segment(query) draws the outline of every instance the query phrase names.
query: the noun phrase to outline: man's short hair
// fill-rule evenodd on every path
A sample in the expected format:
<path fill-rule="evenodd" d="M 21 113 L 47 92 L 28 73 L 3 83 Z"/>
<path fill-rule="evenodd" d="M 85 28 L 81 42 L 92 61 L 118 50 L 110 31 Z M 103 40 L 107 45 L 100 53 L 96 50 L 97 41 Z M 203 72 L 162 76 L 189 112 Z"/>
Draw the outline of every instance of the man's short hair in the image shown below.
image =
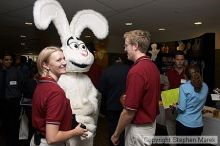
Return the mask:
<path fill-rule="evenodd" d="M 125 32 L 124 37 L 125 39 L 128 38 L 130 44 L 135 45 L 136 43 L 139 47 L 139 50 L 143 53 L 147 52 L 148 50 L 148 48 L 150 44 L 150 36 L 151 36 L 149 32 L 144 30 L 132 30 L 134 31 Z"/>
<path fill-rule="evenodd" d="M 3 52 L 3 53 L 0 57 L 2 59 L 4 59 L 5 56 L 9 56 L 13 57 L 12 53 L 7 51 Z"/>
<path fill-rule="evenodd" d="M 184 52 L 180 50 L 176 50 L 173 57 L 174 59 L 177 55 L 181 55 L 185 57 L 185 53 Z"/>

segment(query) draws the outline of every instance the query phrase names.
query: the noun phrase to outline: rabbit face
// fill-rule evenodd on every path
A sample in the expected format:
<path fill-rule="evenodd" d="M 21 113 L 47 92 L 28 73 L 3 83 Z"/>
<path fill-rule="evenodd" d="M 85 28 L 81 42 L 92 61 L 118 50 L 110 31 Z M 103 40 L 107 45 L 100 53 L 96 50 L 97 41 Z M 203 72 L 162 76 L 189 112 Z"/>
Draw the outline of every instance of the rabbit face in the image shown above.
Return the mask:
<path fill-rule="evenodd" d="M 39 29 L 43 30 L 47 29 L 52 20 L 58 32 L 59 33 L 62 45 L 62 49 L 67 61 L 67 72 L 87 72 L 90 68 L 94 60 L 94 56 L 92 54 L 85 45 L 85 43 L 78 39 L 85 28 L 91 29 L 96 37 L 100 39 L 104 39 L 108 34 L 108 23 L 105 17 L 99 13 L 95 11 L 91 10 L 82 10 L 77 12 L 74 16 L 70 24 L 69 24 L 64 11 L 62 7 L 58 1 L 54 0 L 36 0 L 33 11 L 34 17 L 35 26 Z"/>
<path fill-rule="evenodd" d="M 92 64 L 94 61 L 94 57 L 93 55 L 88 49 L 83 41 L 79 40 L 79 38 L 70 36 L 65 45 L 62 47 L 65 57 L 67 64 L 67 72 L 87 72 L 90 68 Z"/>

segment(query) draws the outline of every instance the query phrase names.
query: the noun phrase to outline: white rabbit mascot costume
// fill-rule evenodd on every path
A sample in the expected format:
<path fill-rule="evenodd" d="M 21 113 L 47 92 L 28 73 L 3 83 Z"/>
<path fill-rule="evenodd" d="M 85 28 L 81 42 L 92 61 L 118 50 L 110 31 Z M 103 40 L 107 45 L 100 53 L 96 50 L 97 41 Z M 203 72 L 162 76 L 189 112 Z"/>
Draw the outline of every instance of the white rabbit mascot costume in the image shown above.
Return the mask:
<path fill-rule="evenodd" d="M 98 98 L 97 100 L 98 93 L 91 81 L 89 77 L 83 73 L 89 70 L 94 60 L 94 56 L 92 54 L 81 40 L 79 40 L 81 33 L 85 28 L 91 29 L 96 37 L 100 39 L 104 39 L 108 34 L 108 23 L 106 19 L 100 14 L 92 10 L 83 10 L 78 12 L 73 18 L 69 26 L 69 24 L 64 11 L 60 4 L 55 0 L 37 0 L 35 3 L 33 12 L 34 14 L 34 21 L 37 28 L 43 30 L 47 29 L 50 23 L 53 22 L 60 36 L 62 47 L 67 63 L 67 73 L 61 76 L 58 82 L 60 86 L 64 89 L 66 95 L 70 100 L 72 111 L 76 116 L 77 122 L 84 124 L 88 130 L 88 135 L 86 139 L 82 139 L 78 137 L 74 137 L 69 140 L 68 143 L 71 146 L 93 146 L 93 139 L 95 135 L 97 119 L 98 117 Z"/>

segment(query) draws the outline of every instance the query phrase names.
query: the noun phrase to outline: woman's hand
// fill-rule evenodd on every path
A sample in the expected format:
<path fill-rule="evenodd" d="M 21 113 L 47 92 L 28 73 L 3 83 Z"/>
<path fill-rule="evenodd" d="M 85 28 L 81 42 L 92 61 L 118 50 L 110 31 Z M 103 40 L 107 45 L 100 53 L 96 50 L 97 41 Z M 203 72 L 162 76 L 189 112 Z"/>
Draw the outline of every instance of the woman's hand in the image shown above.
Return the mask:
<path fill-rule="evenodd" d="M 80 122 L 74 130 L 76 135 L 80 136 L 84 138 L 86 138 L 88 135 L 86 132 L 89 130 L 85 129 L 80 126 L 81 124 Z"/>
<path fill-rule="evenodd" d="M 175 104 L 169 106 L 169 107 L 174 115 L 175 112 L 177 107 L 177 103 Z"/>

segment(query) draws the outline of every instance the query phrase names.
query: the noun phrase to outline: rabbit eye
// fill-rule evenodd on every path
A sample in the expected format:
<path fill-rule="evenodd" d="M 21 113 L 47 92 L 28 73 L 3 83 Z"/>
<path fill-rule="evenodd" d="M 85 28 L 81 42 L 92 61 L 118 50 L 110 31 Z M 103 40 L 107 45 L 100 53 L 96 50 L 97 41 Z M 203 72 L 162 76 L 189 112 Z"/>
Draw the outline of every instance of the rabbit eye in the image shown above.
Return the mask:
<path fill-rule="evenodd" d="M 67 41 L 67 47 L 68 45 L 71 49 L 78 48 L 78 43 L 76 43 L 75 39 L 72 37 L 70 37 Z"/>
<path fill-rule="evenodd" d="M 79 49 L 85 50 L 86 49 L 87 49 L 84 43 L 83 44 L 79 44 Z"/>
<path fill-rule="evenodd" d="M 69 44 L 69 47 L 72 49 L 78 49 L 79 46 L 78 45 L 76 42 L 73 42 Z"/>

